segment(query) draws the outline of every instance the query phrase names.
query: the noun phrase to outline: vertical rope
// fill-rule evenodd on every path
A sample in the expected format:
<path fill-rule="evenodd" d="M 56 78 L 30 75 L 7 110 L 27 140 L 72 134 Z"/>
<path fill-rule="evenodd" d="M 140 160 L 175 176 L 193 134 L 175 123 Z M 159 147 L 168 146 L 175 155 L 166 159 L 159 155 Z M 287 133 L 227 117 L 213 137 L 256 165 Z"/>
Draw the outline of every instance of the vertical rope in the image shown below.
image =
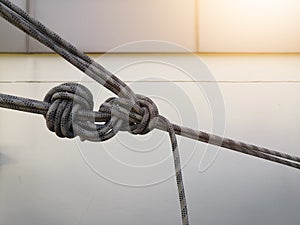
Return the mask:
<path fill-rule="evenodd" d="M 169 120 L 164 117 L 160 116 L 160 118 L 166 125 L 166 129 L 168 132 L 170 137 L 172 148 L 173 157 L 175 170 L 176 181 L 179 199 L 180 202 L 181 214 L 182 225 L 189 225 L 189 220 L 187 204 L 185 193 L 184 183 L 183 179 L 181 163 L 180 157 L 177 140 L 176 138 L 176 134 L 172 124 L 169 121 Z"/>

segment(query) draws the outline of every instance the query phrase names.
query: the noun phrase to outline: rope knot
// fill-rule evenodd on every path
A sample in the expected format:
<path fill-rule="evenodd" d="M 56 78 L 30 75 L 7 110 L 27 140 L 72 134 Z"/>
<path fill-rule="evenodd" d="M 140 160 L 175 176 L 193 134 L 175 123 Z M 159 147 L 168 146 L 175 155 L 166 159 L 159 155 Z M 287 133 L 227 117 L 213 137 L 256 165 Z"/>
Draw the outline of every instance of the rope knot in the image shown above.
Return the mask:
<path fill-rule="evenodd" d="M 158 123 L 159 115 L 158 109 L 154 102 L 149 98 L 142 95 L 135 95 L 135 100 L 121 97 L 107 99 L 100 107 L 98 112 L 94 112 L 93 109 L 94 104 L 91 92 L 85 87 L 79 84 L 73 83 L 65 83 L 50 90 L 45 97 L 44 101 L 50 104 L 49 108 L 45 116 L 47 126 L 50 131 L 55 132 L 57 136 L 64 138 L 73 138 L 78 135 L 83 140 L 87 140 L 95 142 L 104 141 L 109 139 L 116 135 L 119 131 L 127 131 L 136 135 L 143 135 L 148 133 L 154 129 Z"/>
<path fill-rule="evenodd" d="M 81 129 L 86 129 L 82 126 L 83 124 L 81 120 L 74 122 L 78 112 L 81 110 L 93 110 L 93 97 L 91 93 L 87 88 L 82 85 L 74 83 L 66 83 L 53 88 L 45 95 L 44 101 L 50 103 L 50 106 L 45 116 L 47 126 L 50 131 L 55 132 L 57 136 L 64 138 L 73 138 L 81 133 Z"/>
<path fill-rule="evenodd" d="M 131 111 L 132 112 L 139 114 L 142 118 L 140 122 L 136 123 L 130 123 L 130 129 L 133 134 L 138 134 L 143 135 L 148 133 L 154 129 L 158 121 L 158 118 L 159 114 L 158 109 L 154 102 L 149 98 L 145 96 L 141 95 L 136 95 L 138 99 L 135 104 Z"/>
<path fill-rule="evenodd" d="M 148 133 L 154 129 L 158 121 L 159 112 L 157 107 L 153 101 L 149 98 L 142 95 L 136 94 L 136 101 L 131 100 L 127 98 L 110 98 L 103 103 L 100 107 L 99 112 L 105 112 L 110 113 L 111 117 L 110 118 L 110 122 L 114 124 L 115 130 L 122 131 L 127 131 L 133 134 L 138 135 L 143 135 Z"/>

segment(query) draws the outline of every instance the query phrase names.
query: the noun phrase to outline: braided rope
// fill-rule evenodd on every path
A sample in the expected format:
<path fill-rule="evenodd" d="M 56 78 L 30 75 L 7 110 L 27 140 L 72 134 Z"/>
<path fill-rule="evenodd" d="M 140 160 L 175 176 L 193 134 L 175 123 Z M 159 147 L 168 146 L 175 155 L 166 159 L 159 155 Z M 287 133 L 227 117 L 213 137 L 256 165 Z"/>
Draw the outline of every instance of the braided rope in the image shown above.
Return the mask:
<path fill-rule="evenodd" d="M 70 114 L 68 119 L 64 119 L 61 121 L 68 121 L 69 128 L 64 127 L 66 123 L 61 122 L 62 129 L 71 129 L 70 121 L 77 126 L 85 126 L 70 138 L 78 136 L 85 140 L 94 141 L 103 141 L 109 139 L 108 136 L 103 137 L 102 133 L 104 132 L 103 127 L 92 123 L 97 122 L 104 123 L 112 120 L 108 127 L 115 129 L 109 135 L 114 136 L 119 131 L 127 131 L 133 134 L 144 134 L 155 128 L 164 131 L 169 131 L 165 121 L 161 115 L 157 115 L 157 107 L 153 105 L 145 111 L 145 107 L 141 110 L 125 98 L 111 98 L 101 105 L 98 111 L 93 111 L 82 107 L 78 108 L 74 106 L 79 101 L 80 97 L 71 96 L 64 88 L 70 86 L 79 90 L 73 91 L 73 95 L 79 95 L 80 91 L 88 89 L 78 84 L 67 83 L 53 89 L 49 93 L 54 96 L 50 102 L 48 97 L 45 98 L 46 101 L 39 101 L 31 99 L 8 95 L 0 93 L 0 107 L 38 114 L 44 115 L 46 119 L 48 128 L 55 133 L 59 126 L 55 129 L 49 125 L 49 114 L 53 108 L 52 104 L 56 104 L 55 111 L 58 106 L 56 101 L 59 95 L 64 100 L 68 100 L 73 101 L 72 107 L 68 105 L 68 108 L 72 108 L 71 114 L 76 114 L 76 118 Z M 300 169 L 300 159 L 299 157 L 257 146 L 214 135 L 184 127 L 175 124 L 171 124 L 175 134 L 185 137 L 231 150 L 291 167 Z M 154 104 L 151 100 L 139 94 L 140 98 L 145 98 L 150 104 Z M 64 107 L 61 107 L 61 109 L 54 119 L 60 119 L 61 111 Z M 84 134 L 84 128 L 88 131 L 94 131 L 95 133 Z M 136 129 L 137 126 L 142 127 L 140 133 Z M 61 91 L 58 93 L 53 93 L 54 90 Z M 136 104 L 141 104 L 138 100 Z M 61 131 L 57 131 L 58 135 Z M 118 122 L 118 119 L 123 120 Z M 101 133 L 100 138 L 98 133 Z"/>
<path fill-rule="evenodd" d="M 127 98 L 109 98 L 101 105 L 98 111 L 93 111 L 94 104 L 92 94 L 87 88 L 82 85 L 74 83 L 65 83 L 51 89 L 45 96 L 44 101 L 40 101 L 2 94 L 0 94 L 0 107 L 44 115 L 48 129 L 53 132 L 59 137 L 64 138 L 73 138 L 77 136 L 83 141 L 86 140 L 93 142 L 103 142 L 113 137 L 120 131 L 127 131 L 136 135 L 143 135 L 158 127 L 169 133 L 174 161 L 175 173 L 181 210 L 182 224 L 187 225 L 189 224 L 186 198 L 185 193 L 179 153 L 174 126 L 164 117 L 159 114 L 157 107 L 151 99 L 141 95 L 136 95 L 137 102 L 133 102 Z"/>
<path fill-rule="evenodd" d="M 144 96 L 136 94 L 123 82 L 110 72 L 86 55 L 81 52 L 75 47 L 47 28 L 8 0 L 0 0 L 0 16 L 29 35 L 45 45 L 57 53 L 73 65 L 90 77 L 118 96 L 118 98 L 110 98 L 100 106 L 99 111 L 93 111 L 94 104 L 92 95 L 89 90 L 80 84 L 70 83 L 63 84 L 50 90 L 43 100 L 45 101 L 40 101 L 3 94 L 0 94 L 0 107 L 33 113 L 40 114 L 45 117 L 48 129 L 60 137 L 71 138 L 78 136 L 83 140 L 98 142 L 108 140 L 114 136 L 120 131 L 127 131 L 133 134 L 138 134 L 142 135 L 147 133 L 154 129 L 159 129 L 168 132 L 171 141 L 178 192 L 181 210 L 182 224 L 189 225 L 187 206 L 181 169 L 180 157 L 177 144 L 176 134 L 199 141 L 226 148 L 231 150 L 278 163 L 295 168 L 300 169 L 300 158 L 283 153 L 221 137 L 174 124 L 171 124 L 168 119 L 160 115 L 154 102 L 150 99 Z"/>
<path fill-rule="evenodd" d="M 141 112 L 147 114 L 144 109 L 135 104 L 139 100 L 137 95 L 123 82 L 89 57 L 82 53 L 69 43 L 61 38 L 56 34 L 48 29 L 42 24 L 29 16 L 28 14 L 8 0 L 0 0 L 0 16 L 56 52 L 72 64 L 92 78 L 127 102 L 134 106 L 135 112 Z M 104 127 L 90 123 L 78 122 L 78 124 L 74 123 L 72 127 L 69 119 L 71 116 L 67 117 L 73 103 L 66 103 L 66 100 L 76 100 L 71 98 L 66 99 L 54 101 L 54 106 L 50 106 L 51 110 L 53 107 L 58 113 L 55 118 L 64 117 L 55 121 L 51 121 L 52 116 L 54 111 L 49 110 L 50 112 L 46 115 L 47 125 L 50 130 L 55 132 L 59 137 L 66 135 L 66 137 L 72 137 L 77 130 L 82 139 L 87 139 L 93 141 L 96 139 L 105 140 L 110 138 L 116 134 L 118 129 L 121 129 L 120 120 L 116 120 L 115 116 L 111 116 L 111 120 Z M 160 119 L 156 126 L 164 127 L 169 133 L 171 139 L 176 177 L 181 209 L 182 221 L 182 225 L 189 225 L 188 219 L 187 206 L 184 190 L 183 180 L 181 170 L 180 160 L 175 133 L 171 123 L 165 118 L 159 116 Z M 149 111 L 150 120 L 139 123 L 133 123 L 137 127 L 135 131 L 142 134 L 147 133 L 142 128 L 149 130 L 156 127 L 150 127 L 154 111 Z M 89 130 L 92 127 L 94 131 L 95 129 L 105 131 L 105 135 L 95 134 Z M 23 104 L 33 106 L 32 102 L 25 100 Z M 59 126 L 63 122 L 69 127 Z M 75 104 L 78 110 L 81 104 Z M 63 110 L 62 103 L 65 103 L 65 110 Z M 107 112 L 106 117 L 110 116 Z M 142 101 L 147 102 L 148 99 Z M 45 100 L 48 100 L 47 95 Z M 65 128 L 72 128 L 69 130 Z M 64 94 L 60 94 L 62 97 Z"/>

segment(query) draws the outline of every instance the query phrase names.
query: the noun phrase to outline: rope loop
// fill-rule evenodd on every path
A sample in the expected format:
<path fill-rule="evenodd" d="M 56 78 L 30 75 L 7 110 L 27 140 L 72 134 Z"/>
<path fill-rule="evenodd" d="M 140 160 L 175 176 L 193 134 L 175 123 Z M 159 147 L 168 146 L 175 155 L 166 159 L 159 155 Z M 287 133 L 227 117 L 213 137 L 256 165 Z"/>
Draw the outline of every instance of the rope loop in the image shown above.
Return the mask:
<path fill-rule="evenodd" d="M 145 96 L 141 95 L 136 95 L 138 99 L 136 103 L 137 109 L 136 113 L 140 114 L 142 117 L 142 119 L 140 123 L 134 123 L 130 126 L 132 134 L 142 134 L 140 135 L 146 134 L 153 130 L 156 126 L 157 125 L 159 116 L 159 112 L 157 107 L 153 101 L 149 98 Z M 135 107 L 132 109 L 135 110 Z"/>
<path fill-rule="evenodd" d="M 45 95 L 44 101 L 50 103 L 50 106 L 45 116 L 47 126 L 50 131 L 55 132 L 58 137 L 65 138 L 74 138 L 77 134 L 76 130 L 80 130 L 80 125 L 75 131 L 73 121 L 75 120 L 77 113 L 81 110 L 93 110 L 93 97 L 91 93 L 87 88 L 82 85 L 74 83 L 66 83 L 53 88 Z"/>
<path fill-rule="evenodd" d="M 148 133 L 153 130 L 156 126 L 158 119 L 159 114 L 158 109 L 154 102 L 149 98 L 142 95 L 137 94 L 136 97 L 137 100 L 134 103 L 132 100 L 125 98 L 109 98 L 105 103 L 100 106 L 99 112 L 106 112 L 111 113 L 111 120 L 117 120 L 121 123 L 119 129 L 121 131 L 127 131 L 133 134 L 138 135 L 143 135 Z"/>
<path fill-rule="evenodd" d="M 120 131 L 127 131 L 136 135 L 144 135 L 155 129 L 158 122 L 159 116 L 158 108 L 151 99 L 142 95 L 136 95 L 136 100 L 134 101 L 130 99 L 121 97 L 115 98 L 115 97 L 107 99 L 100 107 L 98 112 L 94 112 L 93 109 L 94 104 L 92 94 L 87 88 L 82 85 L 74 83 L 65 83 L 54 88 L 49 91 L 44 99 L 45 102 L 50 103 L 50 106 L 45 116 L 47 126 L 50 131 L 55 132 L 58 137 L 67 138 L 72 138 L 79 136 L 82 141 L 87 140 L 95 142 L 100 142 L 105 141 L 115 136 Z"/>

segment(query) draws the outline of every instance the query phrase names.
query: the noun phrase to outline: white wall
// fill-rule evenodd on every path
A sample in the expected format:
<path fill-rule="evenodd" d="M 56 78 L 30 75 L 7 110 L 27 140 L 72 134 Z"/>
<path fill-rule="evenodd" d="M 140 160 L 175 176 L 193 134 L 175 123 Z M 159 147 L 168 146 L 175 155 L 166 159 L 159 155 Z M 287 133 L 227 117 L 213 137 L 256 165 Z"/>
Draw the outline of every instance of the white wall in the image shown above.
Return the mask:
<path fill-rule="evenodd" d="M 7 22 L 0 18 L 0 52 L 25 52 L 27 51 L 26 40 L 26 35 L 21 31 L 11 25 Z M 26 1 L 24 0 L 13 0 L 12 2 L 16 4 L 24 10 L 26 10 Z"/>
<path fill-rule="evenodd" d="M 300 52 L 300 33 L 298 28 L 300 19 L 300 2 L 296 0 L 199 0 L 199 44 L 202 52 Z"/>
<path fill-rule="evenodd" d="M 148 40 L 158 40 L 175 43 L 184 46 L 192 51 L 196 51 L 195 28 L 195 9 L 194 0 L 155 0 L 150 2 L 137 0 L 116 0 L 110 1 L 104 0 L 100 1 L 96 0 L 68 0 L 62 1 L 58 0 L 54 1 L 40 0 L 35 3 L 34 15 L 37 19 L 42 21 L 69 40 L 81 49 L 88 52 L 106 52 L 120 45 L 126 44 L 130 42 Z M 161 48 L 153 49 L 148 49 L 142 46 L 140 49 L 133 49 L 128 51 L 153 52 L 172 51 L 170 50 Z M 37 52 L 47 50 L 34 42 L 30 42 L 30 51 Z"/>
<path fill-rule="evenodd" d="M 66 0 L 62 1 L 56 0 L 49 1 L 45 0 L 15 0 L 16 4 L 24 8 L 28 8 L 30 14 L 58 33 L 85 52 L 104 52 L 109 51 L 121 45 L 136 41 L 157 40 L 171 43 L 182 46 L 188 51 L 198 52 L 300 52 L 300 33 L 298 27 L 300 27 L 300 3 L 296 0 L 156 0 L 152 1 L 128 0 Z M 48 48 L 44 47 L 31 39 L 27 42 L 25 35 L 17 31 L 0 19 L 0 52 L 49 52 Z M 131 49 L 127 47 L 126 52 L 174 52 L 173 48 L 166 48 L 165 44 L 150 47 L 142 44 L 137 48 Z"/>
<path fill-rule="evenodd" d="M 145 137 L 134 137 L 126 133 L 120 134 L 109 142 L 93 144 L 70 140 L 60 139 L 46 129 L 44 117 L 0 109 L 0 224 L 16 225 L 21 224 L 60 224 L 64 225 L 83 224 L 87 225 L 100 224 L 114 225 L 141 224 L 161 225 L 180 224 L 179 208 L 174 177 L 164 182 L 151 186 L 135 188 L 129 185 L 142 185 L 154 183 L 169 176 L 173 170 L 168 135 L 155 131 Z M 202 55 L 201 57 L 208 66 L 213 76 L 209 76 L 209 72 L 195 56 L 181 55 L 128 55 L 117 55 L 93 56 L 100 62 L 130 84 L 137 92 L 149 95 L 157 102 L 161 113 L 173 121 L 201 130 L 209 131 L 217 124 L 216 132 L 240 140 L 268 147 L 299 156 L 299 137 L 300 55 Z M 210 168 L 204 172 L 199 173 L 199 163 L 201 170 L 211 163 L 218 149 L 210 146 L 205 154 L 206 145 L 185 139 L 179 138 L 181 156 L 186 165 L 183 171 L 184 175 L 191 220 L 191 224 L 213 224 L 248 225 L 252 224 L 293 225 L 299 223 L 300 191 L 300 171 L 221 149 Z M 0 60 L 0 92 L 41 99 L 49 89 L 64 81 L 83 81 L 95 93 L 102 88 L 83 78 L 82 74 L 58 57 L 43 55 L 21 56 L 14 55 L 6 56 L 1 55 Z M 104 91 L 97 97 L 97 106 L 112 93 Z M 151 149 L 158 139 L 161 144 L 152 150 Z M 221 111 L 223 101 L 225 110 Z M 219 116 L 213 121 L 213 115 Z M 226 125 L 223 131 L 222 122 Z M 136 166 L 126 166 L 124 163 Z"/>

